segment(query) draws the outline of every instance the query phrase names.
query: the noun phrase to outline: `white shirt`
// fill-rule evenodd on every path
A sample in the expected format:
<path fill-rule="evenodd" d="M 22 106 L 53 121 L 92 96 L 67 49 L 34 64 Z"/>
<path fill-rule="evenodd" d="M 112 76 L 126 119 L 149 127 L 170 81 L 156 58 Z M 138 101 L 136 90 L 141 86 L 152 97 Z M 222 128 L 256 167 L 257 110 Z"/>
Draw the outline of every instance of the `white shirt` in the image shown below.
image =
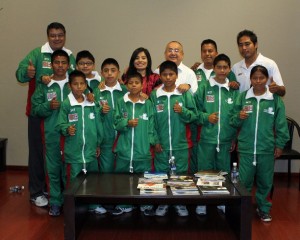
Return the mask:
<path fill-rule="evenodd" d="M 271 84 L 270 83 L 270 78 L 273 77 L 273 81 L 278 85 L 280 86 L 284 86 L 282 78 L 279 69 L 277 65 L 273 60 L 263 56 L 263 55 L 259 53 L 257 58 L 254 63 L 253 63 L 247 68 L 245 63 L 245 59 L 242 60 L 234 65 L 232 69 L 235 75 L 237 80 L 240 84 L 239 90 L 242 92 L 247 90 L 250 89 L 251 82 L 250 81 L 250 73 L 253 67 L 259 65 L 261 65 L 267 68 L 269 76 L 269 81 L 268 79 L 267 85 Z"/>
<path fill-rule="evenodd" d="M 191 86 L 190 90 L 193 95 L 197 90 L 198 86 L 197 79 L 195 73 L 191 69 L 186 66 L 181 62 L 179 66 L 178 67 L 178 77 L 176 81 L 176 85 L 178 86 L 181 84 L 188 84 Z M 156 69 L 154 72 L 158 74 L 159 74 L 159 69 Z"/>

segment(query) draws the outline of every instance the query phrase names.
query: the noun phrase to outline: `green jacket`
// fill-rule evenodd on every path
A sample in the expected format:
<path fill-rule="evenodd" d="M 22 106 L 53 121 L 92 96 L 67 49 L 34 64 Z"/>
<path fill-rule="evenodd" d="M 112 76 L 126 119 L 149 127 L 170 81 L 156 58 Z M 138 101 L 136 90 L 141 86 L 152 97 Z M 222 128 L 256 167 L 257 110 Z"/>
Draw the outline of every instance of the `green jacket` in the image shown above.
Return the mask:
<path fill-rule="evenodd" d="M 41 83 L 41 76 L 46 75 L 52 75 L 53 72 L 51 66 L 51 56 L 53 52 L 48 43 L 47 43 L 41 47 L 36 48 L 29 53 L 19 64 L 18 68 L 16 72 L 16 76 L 18 81 L 23 83 L 25 82 L 29 82 L 31 79 L 27 75 L 27 68 L 29 64 L 30 60 L 31 60 L 35 68 L 36 72 L 35 78 L 37 85 Z M 70 50 L 63 48 L 69 55 L 70 59 L 70 71 L 74 70 L 75 68 L 75 59 Z"/>
<path fill-rule="evenodd" d="M 223 85 L 218 84 L 214 79 L 215 78 L 210 78 L 209 80 L 200 85 L 197 91 L 194 95 L 195 100 L 198 112 L 197 124 L 202 125 L 200 141 L 213 144 L 218 144 L 231 143 L 235 138 L 236 133 L 236 129 L 229 125 L 230 114 L 233 107 L 234 99 L 238 96 L 239 92 L 228 87 L 229 80 Z M 209 123 L 208 116 L 215 112 L 218 112 L 219 120 L 216 124 Z"/>
<path fill-rule="evenodd" d="M 242 153 L 253 154 L 273 154 L 275 147 L 282 149 L 289 139 L 289 134 L 287 126 L 284 103 L 278 95 L 270 93 L 267 87 L 267 92 L 263 95 L 259 101 L 253 93 L 253 88 L 251 88 L 247 91 L 241 93 L 235 102 L 232 116 L 230 122 L 232 126 L 241 128 L 238 137 L 238 151 Z M 239 114 L 242 109 L 249 114 L 248 118 L 243 120 L 239 118 Z"/>
<path fill-rule="evenodd" d="M 151 100 L 141 101 L 134 103 L 130 100 L 127 92 L 124 97 L 118 100 L 115 110 L 114 119 L 114 128 L 118 131 L 119 135 L 116 142 L 116 146 L 115 151 L 118 155 L 119 158 L 130 161 L 130 166 L 132 166 L 132 161 L 143 161 L 151 159 L 150 146 L 154 144 L 154 125 L 153 106 Z M 128 127 L 128 120 L 138 118 L 138 125 L 135 127 Z"/>
<path fill-rule="evenodd" d="M 102 124 L 100 120 L 99 112 L 94 103 L 89 103 L 85 97 L 84 103 L 78 103 L 71 92 L 66 99 L 62 103 L 60 109 L 58 118 L 57 127 L 60 130 L 61 134 L 65 136 L 64 154 L 64 158 L 66 163 L 87 163 L 96 160 L 96 149 L 100 146 L 102 139 L 103 133 L 103 129 Z M 76 131 L 74 136 L 70 136 L 67 130 L 70 125 L 75 125 Z"/>
<path fill-rule="evenodd" d="M 53 72 L 51 66 L 51 55 L 53 51 L 50 47 L 48 42 L 41 47 L 36 48 L 29 53 L 19 64 L 18 68 L 16 72 L 16 77 L 19 82 L 24 83 L 29 82 L 29 88 L 27 101 L 26 114 L 29 115 L 31 111 L 31 97 L 34 92 L 35 88 L 41 83 L 41 76 L 47 75 L 51 76 Z M 31 60 L 35 68 L 36 73 L 35 78 L 31 79 L 27 76 L 27 68 L 29 64 L 30 60 Z M 63 48 L 69 55 L 70 59 L 70 66 L 69 71 L 75 70 L 75 59 L 70 50 Z"/>
<path fill-rule="evenodd" d="M 103 137 L 103 141 L 101 145 L 101 147 L 112 147 L 116 136 L 116 132 L 114 128 L 114 109 L 115 111 L 117 101 L 122 98 L 127 91 L 127 88 L 123 85 L 122 85 L 118 83 L 112 88 L 107 87 L 101 91 L 98 87 L 94 89 L 94 94 L 95 104 L 100 107 L 100 112 L 101 120 L 103 124 L 103 129 L 105 129 Z M 106 114 L 102 113 L 102 105 L 106 103 L 110 106 L 110 111 Z"/>
<path fill-rule="evenodd" d="M 151 99 L 153 103 L 154 107 L 156 136 L 156 144 L 160 144 L 164 150 L 177 150 L 186 149 L 192 147 L 191 134 L 190 127 L 189 123 L 193 122 L 196 118 L 197 113 L 195 103 L 193 97 L 190 92 L 186 92 L 182 94 L 175 89 L 173 93 L 168 93 L 163 90 L 163 85 L 157 89 L 152 91 L 151 95 Z M 177 101 L 182 107 L 182 113 L 174 113 L 173 107 Z"/>
<path fill-rule="evenodd" d="M 59 109 L 54 109 L 56 110 L 50 108 L 50 101 L 54 98 L 61 102 L 67 97 L 70 92 L 70 88 L 68 86 L 68 79 L 60 81 L 51 80 L 51 82 L 47 85 L 42 84 L 38 85 L 31 99 L 32 105 L 32 115 L 44 118 L 43 126 L 45 141 L 45 143 L 50 143 L 59 141 L 60 133 L 56 128 L 56 125 L 58 117 Z"/>

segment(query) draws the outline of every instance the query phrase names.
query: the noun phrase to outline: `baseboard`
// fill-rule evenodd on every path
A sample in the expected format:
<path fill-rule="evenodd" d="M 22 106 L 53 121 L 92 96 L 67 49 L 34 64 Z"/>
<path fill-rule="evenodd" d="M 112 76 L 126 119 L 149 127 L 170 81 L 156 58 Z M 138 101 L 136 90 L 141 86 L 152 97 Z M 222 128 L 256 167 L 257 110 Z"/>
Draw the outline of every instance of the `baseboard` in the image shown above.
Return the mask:
<path fill-rule="evenodd" d="M 28 166 L 22 166 L 8 165 L 7 167 L 6 165 L 6 170 L 10 170 L 21 171 L 28 171 Z"/>

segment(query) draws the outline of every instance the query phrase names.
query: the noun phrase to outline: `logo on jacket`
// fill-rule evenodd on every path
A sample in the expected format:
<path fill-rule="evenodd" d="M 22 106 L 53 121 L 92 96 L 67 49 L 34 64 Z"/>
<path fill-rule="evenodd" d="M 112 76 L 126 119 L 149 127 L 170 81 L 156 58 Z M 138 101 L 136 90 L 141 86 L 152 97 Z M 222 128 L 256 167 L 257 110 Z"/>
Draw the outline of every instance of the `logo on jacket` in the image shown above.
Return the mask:
<path fill-rule="evenodd" d="M 156 111 L 159 112 L 163 112 L 164 110 L 164 104 L 157 104 L 156 107 Z"/>
<path fill-rule="evenodd" d="M 243 108 L 243 110 L 247 113 L 252 113 L 253 111 L 253 105 L 245 105 Z"/>
<path fill-rule="evenodd" d="M 58 97 L 57 96 L 56 92 L 48 92 L 47 95 L 47 100 L 50 101 L 54 98 Z"/>
<path fill-rule="evenodd" d="M 78 121 L 78 114 L 76 113 L 70 114 L 72 113 L 68 114 L 68 118 L 69 122 L 74 122 Z"/>
<path fill-rule="evenodd" d="M 138 117 L 142 119 L 144 120 L 148 120 L 148 118 L 147 113 L 144 113 Z"/>
<path fill-rule="evenodd" d="M 210 103 L 208 102 L 212 103 L 216 100 L 215 99 L 214 95 L 207 95 L 206 98 L 206 102 L 207 102 Z"/>
<path fill-rule="evenodd" d="M 264 109 L 264 112 L 270 114 L 270 115 L 274 115 L 274 111 L 273 107 L 268 107 L 270 108 Z"/>
<path fill-rule="evenodd" d="M 230 97 L 225 101 L 229 104 L 233 104 L 233 101 L 231 97 Z"/>
<path fill-rule="evenodd" d="M 92 113 L 89 113 L 89 119 L 95 119 L 95 115 L 94 112 L 90 112 Z"/>

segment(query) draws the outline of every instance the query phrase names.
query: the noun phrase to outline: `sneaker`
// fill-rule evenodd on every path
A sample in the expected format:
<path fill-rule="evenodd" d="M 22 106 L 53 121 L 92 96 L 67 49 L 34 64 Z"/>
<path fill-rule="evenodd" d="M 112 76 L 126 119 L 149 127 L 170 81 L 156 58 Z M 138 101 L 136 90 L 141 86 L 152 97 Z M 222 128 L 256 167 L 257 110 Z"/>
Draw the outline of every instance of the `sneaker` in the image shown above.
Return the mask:
<path fill-rule="evenodd" d="M 225 213 L 225 208 L 226 210 L 225 205 L 218 205 L 217 207 L 224 215 Z"/>
<path fill-rule="evenodd" d="M 119 215 L 123 214 L 123 212 L 120 208 L 116 208 L 110 211 L 111 214 L 116 216 Z"/>
<path fill-rule="evenodd" d="M 156 210 L 155 213 L 156 216 L 165 216 L 168 210 L 169 206 L 167 205 L 159 205 Z"/>
<path fill-rule="evenodd" d="M 150 209 L 145 209 L 143 213 L 144 213 L 145 216 L 155 216 L 156 214 L 156 212 L 154 208 L 153 207 Z"/>
<path fill-rule="evenodd" d="M 50 206 L 49 215 L 52 216 L 58 216 L 62 213 L 60 211 L 61 207 L 57 205 L 52 205 Z"/>
<path fill-rule="evenodd" d="M 188 211 L 185 205 L 175 205 L 174 207 L 178 215 L 179 216 L 183 216 L 181 217 L 187 216 L 189 215 Z"/>
<path fill-rule="evenodd" d="M 114 215 L 119 215 L 123 213 L 128 213 L 132 211 L 133 210 L 133 206 L 127 205 L 129 206 L 125 206 L 119 205 L 121 206 L 116 206 L 116 208 L 114 210 L 113 209 L 111 213 Z"/>
<path fill-rule="evenodd" d="M 94 212 L 97 214 L 105 214 L 107 211 L 105 208 L 100 205 L 98 206 L 94 209 Z"/>
<path fill-rule="evenodd" d="M 206 206 L 204 205 L 198 205 L 196 208 L 196 214 L 201 215 L 206 215 L 207 211 L 206 213 Z"/>
<path fill-rule="evenodd" d="M 43 195 L 41 195 L 35 198 L 31 198 L 30 201 L 36 205 L 38 207 L 44 207 L 48 205 L 48 201 L 46 197 Z"/>
<path fill-rule="evenodd" d="M 270 214 L 268 213 L 266 213 L 262 211 L 257 208 L 256 210 L 259 217 L 260 217 L 261 221 L 266 222 L 271 222 L 272 220 L 272 218 Z"/>
<path fill-rule="evenodd" d="M 146 210 L 152 210 L 153 209 L 153 205 L 141 205 L 140 207 L 140 211 L 143 212 Z"/>

